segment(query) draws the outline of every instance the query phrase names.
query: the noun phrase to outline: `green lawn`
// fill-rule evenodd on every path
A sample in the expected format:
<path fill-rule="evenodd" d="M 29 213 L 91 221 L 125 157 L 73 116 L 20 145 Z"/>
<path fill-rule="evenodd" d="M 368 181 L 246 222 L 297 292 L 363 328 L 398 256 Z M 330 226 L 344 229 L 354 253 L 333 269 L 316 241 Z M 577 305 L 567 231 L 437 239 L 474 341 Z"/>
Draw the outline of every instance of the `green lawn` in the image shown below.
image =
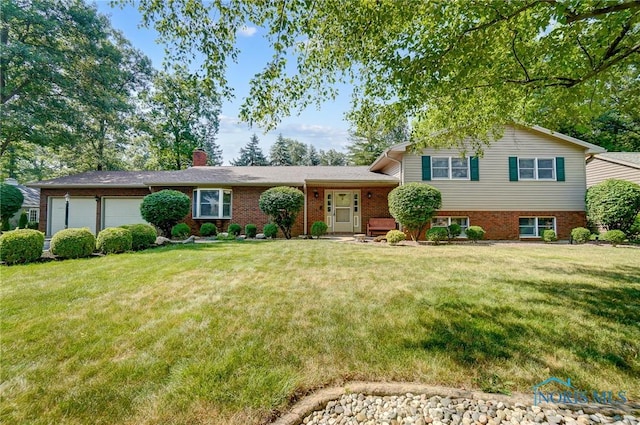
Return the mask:
<path fill-rule="evenodd" d="M 352 380 L 398 380 L 504 392 L 532 392 L 531 386 L 551 376 L 569 378 L 580 389 L 627 390 L 630 400 L 640 400 L 640 250 L 590 246 L 508 244 L 413 247 L 300 240 L 178 246 L 107 257 L 1 268 L 1 391 L 0 422 L 7 424 L 44 423 L 115 423 L 136 424 L 261 423 L 272 411 L 285 409 L 293 396 L 317 387 Z"/>

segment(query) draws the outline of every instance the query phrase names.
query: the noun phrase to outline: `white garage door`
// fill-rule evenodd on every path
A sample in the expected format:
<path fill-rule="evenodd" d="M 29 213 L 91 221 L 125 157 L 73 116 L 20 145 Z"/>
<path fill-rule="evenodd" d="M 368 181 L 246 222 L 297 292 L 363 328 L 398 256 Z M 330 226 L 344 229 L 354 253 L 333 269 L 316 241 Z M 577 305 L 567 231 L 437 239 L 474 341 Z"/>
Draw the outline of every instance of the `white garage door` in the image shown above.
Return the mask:
<path fill-rule="evenodd" d="M 97 203 L 94 197 L 89 198 L 75 197 L 71 197 L 69 204 L 69 217 L 68 228 L 75 228 L 88 227 L 95 235 L 96 231 L 96 221 Z M 62 197 L 50 197 L 48 234 L 52 236 L 57 232 L 65 228 L 65 199 Z"/>
<path fill-rule="evenodd" d="M 140 214 L 140 206 L 144 198 L 140 197 L 141 198 L 103 198 L 102 202 L 103 206 L 103 228 L 114 227 L 129 224 L 147 223 Z"/>

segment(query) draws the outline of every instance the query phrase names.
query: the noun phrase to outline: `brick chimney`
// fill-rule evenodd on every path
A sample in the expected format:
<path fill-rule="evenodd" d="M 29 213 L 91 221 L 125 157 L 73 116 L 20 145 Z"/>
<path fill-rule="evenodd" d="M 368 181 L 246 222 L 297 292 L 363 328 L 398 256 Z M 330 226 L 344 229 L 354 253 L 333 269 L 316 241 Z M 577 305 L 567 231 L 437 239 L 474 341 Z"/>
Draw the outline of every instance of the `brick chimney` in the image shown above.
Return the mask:
<path fill-rule="evenodd" d="M 199 148 L 193 151 L 193 155 L 192 166 L 197 167 L 206 166 L 207 164 L 207 155 L 205 151 Z"/>

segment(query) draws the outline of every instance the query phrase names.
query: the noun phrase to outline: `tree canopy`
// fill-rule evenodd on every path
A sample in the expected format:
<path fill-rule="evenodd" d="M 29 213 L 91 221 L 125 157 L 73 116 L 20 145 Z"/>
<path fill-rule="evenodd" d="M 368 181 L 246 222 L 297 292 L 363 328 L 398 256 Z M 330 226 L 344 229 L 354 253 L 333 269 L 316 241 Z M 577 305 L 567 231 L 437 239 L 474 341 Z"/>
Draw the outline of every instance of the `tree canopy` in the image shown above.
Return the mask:
<path fill-rule="evenodd" d="M 640 109 L 638 58 L 640 47 L 640 2 L 635 0 L 597 1 L 513 0 L 453 1 L 449 2 L 401 0 L 309 2 L 305 0 L 281 2 L 175 0 L 170 6 L 154 0 L 137 1 L 145 24 L 155 26 L 164 41 L 172 42 L 173 60 L 184 62 L 204 54 L 203 68 L 210 83 L 228 95 L 231 91 L 225 76 L 226 60 L 237 58 L 236 34 L 245 26 L 256 25 L 265 29 L 266 37 L 273 50 L 273 57 L 255 77 L 241 111 L 247 121 L 273 127 L 282 117 L 334 96 L 340 82 L 355 83 L 352 119 L 357 122 L 371 116 L 371 108 L 381 111 L 380 118 L 383 123 L 406 117 L 414 118 L 412 138 L 420 144 L 449 145 L 478 149 L 500 133 L 504 122 L 534 123 L 554 128 L 569 117 L 575 122 L 585 122 L 602 114 L 616 100 L 623 109 Z M 472 136 L 471 146 L 461 141 Z"/>
<path fill-rule="evenodd" d="M 256 134 L 253 134 L 250 140 L 245 147 L 240 149 L 240 157 L 231 161 L 232 166 L 265 166 L 269 164 L 269 163 L 262 150 L 259 145 L 259 140 Z"/>

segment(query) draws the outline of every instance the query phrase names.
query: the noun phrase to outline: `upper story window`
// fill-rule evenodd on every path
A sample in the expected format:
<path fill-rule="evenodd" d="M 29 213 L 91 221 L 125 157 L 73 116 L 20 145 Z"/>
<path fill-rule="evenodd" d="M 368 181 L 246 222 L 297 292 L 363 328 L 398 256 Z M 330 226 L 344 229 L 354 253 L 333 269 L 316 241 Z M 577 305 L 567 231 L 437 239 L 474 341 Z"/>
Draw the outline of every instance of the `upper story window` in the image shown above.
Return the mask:
<path fill-rule="evenodd" d="M 433 157 L 431 165 L 432 175 L 432 179 L 456 179 L 469 180 L 469 158 L 443 157 Z"/>
<path fill-rule="evenodd" d="M 196 189 L 193 194 L 193 218 L 231 218 L 232 191 L 228 189 Z"/>
<path fill-rule="evenodd" d="M 555 158 L 518 158 L 518 176 L 520 180 L 555 180 L 556 176 L 555 167 Z"/>
<path fill-rule="evenodd" d="M 462 180 L 479 181 L 479 158 L 474 156 L 465 158 L 455 157 L 432 157 L 428 155 L 421 156 L 422 176 L 422 181 L 439 180 Z"/>

